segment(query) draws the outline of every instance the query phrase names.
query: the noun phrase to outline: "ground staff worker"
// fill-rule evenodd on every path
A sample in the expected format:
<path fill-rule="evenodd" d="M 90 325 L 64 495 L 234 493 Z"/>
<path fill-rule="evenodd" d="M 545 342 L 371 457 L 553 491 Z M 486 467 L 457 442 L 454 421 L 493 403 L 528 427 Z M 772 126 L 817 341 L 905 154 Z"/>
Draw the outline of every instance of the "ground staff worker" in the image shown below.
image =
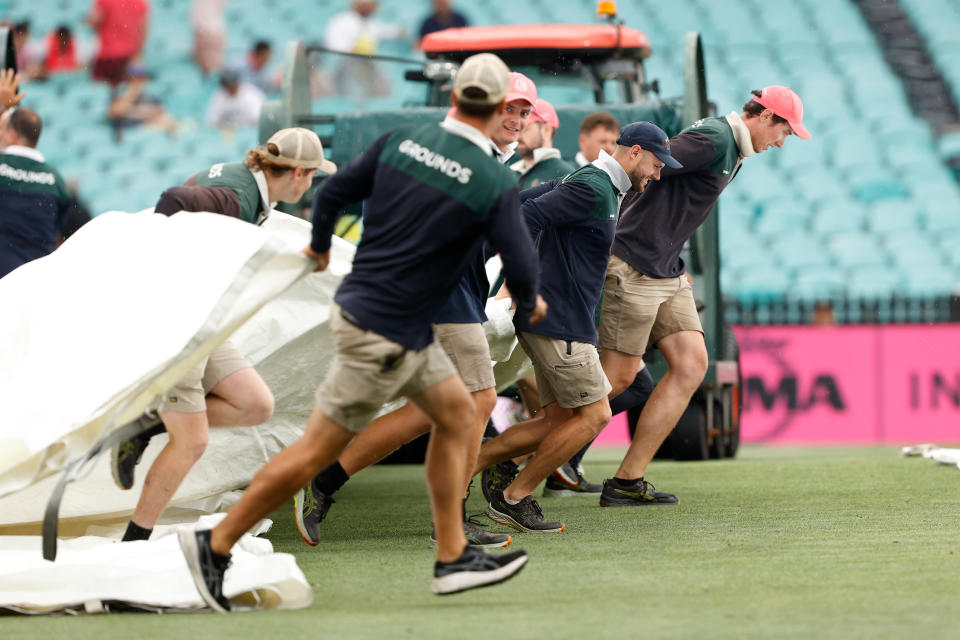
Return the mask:
<path fill-rule="evenodd" d="M 209 427 L 255 426 L 267 421 L 272 414 L 274 399 L 269 388 L 249 362 L 227 340 L 161 397 L 159 404 L 144 420 L 151 420 L 157 425 L 138 436 L 113 448 L 111 463 L 114 480 L 122 489 L 130 489 L 134 482 L 134 469 L 153 434 L 167 430 L 170 439 L 148 471 L 139 501 L 122 541 L 148 539 L 157 521 L 191 468 L 205 451 Z M 154 208 L 157 213 L 170 215 L 183 211 L 215 212 L 253 223 L 260 223 L 278 202 L 298 202 L 309 187 L 318 169 L 329 174 L 336 171 L 335 165 L 324 158 L 321 142 L 315 132 L 302 128 L 279 130 L 262 146 L 248 152 L 243 163 L 218 163 L 190 178 L 185 185 L 165 190 Z"/>
<path fill-rule="evenodd" d="M 364 231 L 351 270 L 338 289 L 330 313 L 336 353 L 302 438 L 273 458 L 253 479 L 240 501 L 213 530 L 181 533 L 180 542 L 197 589 L 211 608 L 222 611 L 230 607 L 221 590 L 232 546 L 247 530 L 300 490 L 320 470 L 334 461 L 358 432 L 362 431 L 386 401 L 405 395 L 435 423 L 427 453 L 426 472 L 438 544 L 432 591 L 449 593 L 503 581 L 521 569 L 528 558 L 524 552 L 496 556 L 468 546 L 462 528 L 461 505 L 469 436 L 475 412 L 473 401 L 441 347 L 434 340 L 430 324 L 486 238 L 502 255 L 508 284 L 517 288 L 518 312 L 538 321 L 546 315 L 546 305 L 537 293 L 536 257 L 517 208 L 518 192 L 511 172 L 493 159 L 488 137 L 504 107 L 509 82 L 507 65 L 490 53 L 467 58 L 454 79 L 453 104 L 460 107 L 453 122 L 399 128 L 379 138 L 367 151 L 322 184 L 313 202 L 313 239 L 303 252 L 323 269 L 328 265 L 331 231 L 344 204 L 366 200 Z"/>
<path fill-rule="evenodd" d="M 651 393 L 640 415 L 632 443 L 614 478 L 605 481 L 600 503 L 603 507 L 678 503 L 676 495 L 654 491 L 643 478 L 647 466 L 667 435 L 671 432 L 706 373 L 708 358 L 698 313 L 680 253 L 685 243 L 706 219 L 724 188 L 737 175 L 743 160 L 771 147 L 781 147 L 791 134 L 804 139 L 811 137 L 802 123 L 803 108 L 800 98 L 786 86 L 767 86 L 744 105 L 742 112 L 700 120 L 671 140 L 671 153 L 683 164 L 682 168 L 664 169 L 660 182 L 624 201 L 605 282 L 601 318 L 598 330 L 603 368 L 613 388 L 612 397 L 627 391 L 610 403 L 614 413 L 626 410 L 646 399 L 649 375 L 640 370 L 648 343 L 658 347 L 670 368 Z"/>

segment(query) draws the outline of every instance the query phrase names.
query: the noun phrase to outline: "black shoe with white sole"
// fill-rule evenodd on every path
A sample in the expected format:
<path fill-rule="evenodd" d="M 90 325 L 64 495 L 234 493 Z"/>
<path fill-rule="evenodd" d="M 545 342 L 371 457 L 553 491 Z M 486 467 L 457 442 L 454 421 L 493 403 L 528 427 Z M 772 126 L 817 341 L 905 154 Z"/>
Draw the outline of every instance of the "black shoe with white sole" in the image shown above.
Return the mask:
<path fill-rule="evenodd" d="M 486 515 L 493 521 L 516 529 L 522 532 L 549 533 L 557 533 L 565 531 L 565 523 L 558 521 L 549 521 L 545 519 L 538 503 L 529 496 L 525 497 L 515 505 L 508 504 L 502 492 L 496 492 L 491 495 L 491 499 L 486 510 Z"/>
<path fill-rule="evenodd" d="M 228 612 L 231 608 L 228 600 L 223 594 L 223 583 L 225 573 L 230 564 L 230 555 L 224 556 L 213 552 L 210 546 L 210 530 L 195 531 L 181 528 L 178 532 L 178 539 L 193 581 L 201 597 L 212 610 L 219 612 Z"/>
<path fill-rule="evenodd" d="M 523 551 L 499 555 L 489 554 L 475 547 L 468 545 L 461 556 L 456 561 L 448 563 L 436 562 L 434 571 L 435 577 L 431 584 L 431 591 L 436 595 L 446 595 L 480 587 L 493 585 L 504 581 L 514 576 L 521 570 L 528 560 L 528 555 Z"/>

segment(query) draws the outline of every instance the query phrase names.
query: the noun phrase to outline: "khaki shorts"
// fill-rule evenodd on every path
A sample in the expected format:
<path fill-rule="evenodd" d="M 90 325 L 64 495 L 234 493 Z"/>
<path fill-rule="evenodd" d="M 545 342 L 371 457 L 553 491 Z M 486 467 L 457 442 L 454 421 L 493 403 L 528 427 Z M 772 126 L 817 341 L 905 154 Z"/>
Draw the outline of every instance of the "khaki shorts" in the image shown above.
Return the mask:
<path fill-rule="evenodd" d="M 520 331 L 517 335 L 519 343 L 532 361 L 542 408 L 556 401 L 562 408 L 574 408 L 591 404 L 604 398 L 613 390 L 602 369 L 596 347 L 588 343 L 567 341 Z"/>
<path fill-rule="evenodd" d="M 689 281 L 683 276 L 664 279 L 657 279 L 642 275 L 617 256 L 611 256 L 606 275 L 600 322 L 598 328 L 599 347 L 633 355 L 643 355 L 649 344 L 655 345 L 663 338 L 682 331 L 703 331 Z"/>
<path fill-rule="evenodd" d="M 418 351 L 412 351 L 372 331 L 364 330 L 343 319 L 340 306 L 333 304 L 331 308 L 330 325 L 334 338 L 336 352 L 327 376 L 316 392 L 316 405 L 333 421 L 357 434 L 371 422 L 384 404 L 398 397 L 416 395 L 456 374 L 455 368 L 437 341 Z"/>
<path fill-rule="evenodd" d="M 171 389 L 165 394 L 157 410 L 159 414 L 166 412 L 193 413 L 206 411 L 205 397 L 216 385 L 228 376 L 238 371 L 252 366 L 228 340 L 222 344 L 206 359 L 189 372 Z"/>
<path fill-rule="evenodd" d="M 468 391 L 472 392 L 481 391 L 495 386 L 495 381 L 489 347 L 482 325 L 478 323 L 438 323 L 433 326 L 435 338 L 448 356 L 462 379 Z"/>

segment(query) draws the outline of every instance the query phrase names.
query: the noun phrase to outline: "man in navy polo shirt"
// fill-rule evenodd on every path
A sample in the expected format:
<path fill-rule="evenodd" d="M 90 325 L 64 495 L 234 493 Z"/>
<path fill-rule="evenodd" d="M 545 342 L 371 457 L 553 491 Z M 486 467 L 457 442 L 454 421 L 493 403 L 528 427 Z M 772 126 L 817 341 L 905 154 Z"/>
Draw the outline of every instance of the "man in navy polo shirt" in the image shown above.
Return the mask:
<path fill-rule="evenodd" d="M 358 432 L 362 431 L 386 401 L 405 395 L 435 423 L 427 456 L 426 471 L 438 544 L 432 591 L 441 595 L 504 581 L 523 568 L 528 556 L 522 552 L 496 556 L 468 546 L 463 532 L 461 506 L 474 404 L 448 357 L 434 340 L 431 323 L 486 238 L 502 254 L 507 281 L 516 289 L 519 313 L 538 323 L 546 314 L 546 304 L 537 293 L 536 257 L 517 208 L 518 190 L 509 170 L 493 159 L 488 137 L 504 107 L 509 84 L 508 68 L 492 53 L 468 57 L 454 79 L 453 104 L 459 107 L 456 119 L 439 124 L 400 127 L 380 137 L 364 154 L 323 182 L 313 201 L 313 239 L 303 252 L 323 270 L 330 260 L 330 237 L 342 206 L 360 200 L 366 201 L 365 226 L 350 272 L 336 292 L 330 315 L 337 351 L 302 438 L 272 459 L 253 479 L 243 498 L 213 530 L 181 533 L 180 541 L 197 590 L 212 609 L 225 612 L 230 606 L 221 589 L 232 546 L 248 529 L 300 490 L 321 469 L 334 461 Z"/>
<path fill-rule="evenodd" d="M 621 200 L 629 190 L 643 191 L 648 181 L 658 179 L 663 166 L 680 167 L 670 154 L 666 133 L 650 122 L 637 122 L 622 128 L 613 156 L 601 151 L 597 160 L 561 178 L 523 192 L 522 211 L 539 252 L 542 289 L 552 307 L 550 316 L 536 327 L 520 314 L 514 318 L 519 342 L 533 363 L 543 410 L 534 419 L 515 425 L 481 447 L 476 473 L 494 464 L 513 465 L 510 458 L 536 451 L 521 473 L 511 480 L 511 474 L 488 475 L 483 490 L 489 502 L 487 514 L 491 519 L 521 531 L 560 532 L 566 527 L 562 522 L 545 520 L 537 503 L 530 496 L 535 487 L 605 427 L 611 416 L 607 395 L 612 389 L 601 367 L 594 319 L 615 234 Z"/>

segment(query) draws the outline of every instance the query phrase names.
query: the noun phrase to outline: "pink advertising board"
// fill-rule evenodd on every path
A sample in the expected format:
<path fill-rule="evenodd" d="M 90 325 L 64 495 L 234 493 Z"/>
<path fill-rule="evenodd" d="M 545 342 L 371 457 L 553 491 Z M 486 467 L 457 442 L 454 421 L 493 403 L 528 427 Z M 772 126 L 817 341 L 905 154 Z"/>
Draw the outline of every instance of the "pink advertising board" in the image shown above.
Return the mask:
<path fill-rule="evenodd" d="M 779 326 L 734 327 L 740 345 L 743 386 L 741 438 L 744 443 L 801 444 L 904 444 L 930 442 L 943 445 L 960 443 L 960 324 L 931 325 Z M 598 446 L 625 446 L 630 443 L 625 414 L 618 414 L 594 442 Z"/>
<path fill-rule="evenodd" d="M 960 443 L 960 324 L 936 325 L 877 325 L 822 327 L 735 327 L 740 346 L 743 381 L 742 441 L 793 444 L 846 443 Z"/>

